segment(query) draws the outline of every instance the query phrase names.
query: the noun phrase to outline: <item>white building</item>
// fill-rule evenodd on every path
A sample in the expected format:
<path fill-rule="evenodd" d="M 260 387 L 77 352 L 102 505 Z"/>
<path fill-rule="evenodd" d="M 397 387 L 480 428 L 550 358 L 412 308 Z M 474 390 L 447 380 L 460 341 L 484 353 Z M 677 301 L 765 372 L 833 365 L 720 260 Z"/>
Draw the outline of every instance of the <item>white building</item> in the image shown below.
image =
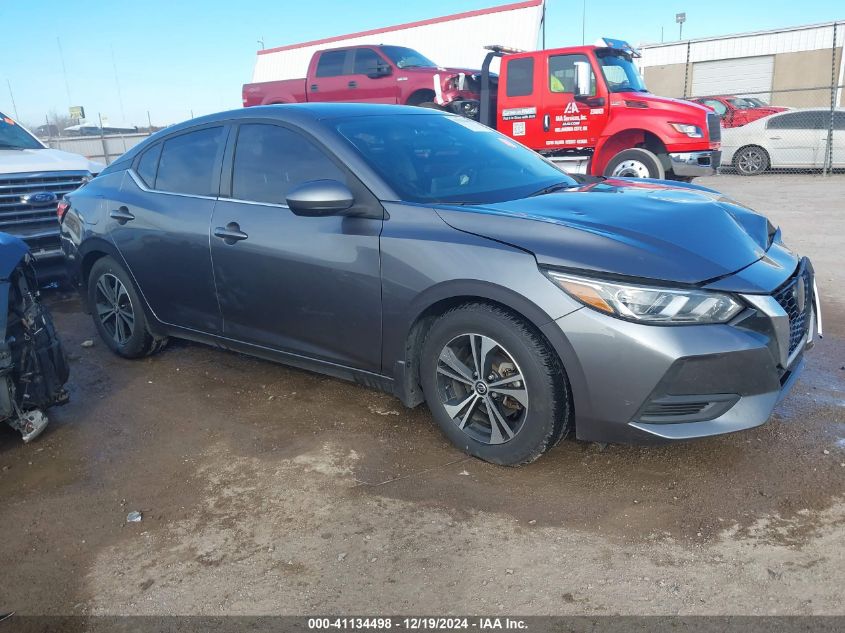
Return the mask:
<path fill-rule="evenodd" d="M 497 44 L 525 50 L 536 50 L 545 0 L 527 0 L 488 8 L 339 36 L 258 51 L 252 82 L 262 82 L 304 77 L 313 53 L 321 49 L 367 44 L 401 45 L 415 49 L 436 63 L 449 67 L 480 68 L 486 53 L 483 46 Z M 492 68 L 495 72 L 499 60 L 495 59 Z"/>
<path fill-rule="evenodd" d="M 845 38 L 845 21 L 841 21 L 659 44 L 643 45 L 641 63 L 647 86 L 656 94 L 677 97 L 720 95 L 756 96 L 773 104 L 796 107 L 825 106 L 830 105 L 830 85 L 837 85 L 836 102 L 845 106 L 842 87 L 845 76 L 845 60 L 842 55 Z"/>

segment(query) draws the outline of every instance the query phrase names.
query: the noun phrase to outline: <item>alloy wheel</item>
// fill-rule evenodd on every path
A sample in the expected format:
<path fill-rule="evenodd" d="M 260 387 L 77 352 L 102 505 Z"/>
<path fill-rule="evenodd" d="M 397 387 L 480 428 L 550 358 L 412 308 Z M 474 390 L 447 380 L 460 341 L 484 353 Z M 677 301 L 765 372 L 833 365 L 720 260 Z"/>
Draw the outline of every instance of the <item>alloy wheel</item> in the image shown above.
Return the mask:
<path fill-rule="evenodd" d="M 617 177 L 651 178 L 649 171 L 648 166 L 641 162 L 636 160 L 625 160 L 618 165 L 613 169 L 612 176 Z"/>
<path fill-rule="evenodd" d="M 99 277 L 96 284 L 95 301 L 95 307 L 98 318 L 106 331 L 112 338 L 118 346 L 123 346 L 131 337 L 134 331 L 135 323 L 134 309 L 129 295 L 123 283 L 113 274 L 107 273 Z"/>
<path fill-rule="evenodd" d="M 764 170 L 766 165 L 766 158 L 761 151 L 753 148 L 750 148 L 743 151 L 737 159 L 737 167 L 740 172 L 747 174 L 756 174 Z"/>
<path fill-rule="evenodd" d="M 436 380 L 437 392 L 441 403 L 458 428 L 475 440 L 487 444 L 502 444 L 512 440 L 523 427 L 528 412 L 529 395 L 524 376 L 512 355 L 500 344 L 490 337 L 478 334 L 469 333 L 457 336 L 445 345 L 439 356 L 436 368 Z"/>

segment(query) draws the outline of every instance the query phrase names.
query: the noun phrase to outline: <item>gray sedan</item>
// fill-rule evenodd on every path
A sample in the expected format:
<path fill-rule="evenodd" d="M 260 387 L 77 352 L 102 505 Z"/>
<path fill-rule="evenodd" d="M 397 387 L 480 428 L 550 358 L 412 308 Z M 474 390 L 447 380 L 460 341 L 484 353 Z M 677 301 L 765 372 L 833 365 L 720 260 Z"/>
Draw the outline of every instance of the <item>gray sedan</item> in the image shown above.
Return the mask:
<path fill-rule="evenodd" d="M 426 402 L 442 431 L 459 449 L 492 462 L 512 465 L 532 461 L 571 432 L 584 440 L 633 442 L 679 440 L 742 430 L 762 424 L 797 376 L 817 325 L 812 265 L 783 245 L 780 232 L 763 217 L 712 190 L 684 183 L 619 179 L 576 180 L 516 142 L 472 121 L 432 110 L 395 106 L 327 103 L 272 106 L 215 114 L 166 129 L 128 152 L 60 206 L 63 245 L 72 279 L 80 288 L 103 340 L 116 354 L 134 359 L 162 350 L 170 336 L 186 338 L 355 381 L 393 394 L 410 407 Z"/>

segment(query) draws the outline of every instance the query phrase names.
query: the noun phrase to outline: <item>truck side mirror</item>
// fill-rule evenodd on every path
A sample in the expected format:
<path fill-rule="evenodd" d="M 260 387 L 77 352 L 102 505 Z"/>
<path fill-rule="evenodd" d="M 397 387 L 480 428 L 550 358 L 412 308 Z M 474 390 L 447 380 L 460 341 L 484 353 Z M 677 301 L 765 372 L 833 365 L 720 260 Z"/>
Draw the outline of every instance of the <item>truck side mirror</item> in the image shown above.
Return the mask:
<path fill-rule="evenodd" d="M 591 85 L 592 73 L 591 67 L 588 62 L 578 61 L 574 63 L 576 72 L 575 83 L 575 97 L 589 97 L 592 93 L 592 89 Z"/>
<path fill-rule="evenodd" d="M 375 79 L 391 75 L 392 73 L 392 67 L 386 64 L 382 63 L 378 63 L 378 64 L 370 68 L 370 72 L 367 73 L 368 78 Z"/>

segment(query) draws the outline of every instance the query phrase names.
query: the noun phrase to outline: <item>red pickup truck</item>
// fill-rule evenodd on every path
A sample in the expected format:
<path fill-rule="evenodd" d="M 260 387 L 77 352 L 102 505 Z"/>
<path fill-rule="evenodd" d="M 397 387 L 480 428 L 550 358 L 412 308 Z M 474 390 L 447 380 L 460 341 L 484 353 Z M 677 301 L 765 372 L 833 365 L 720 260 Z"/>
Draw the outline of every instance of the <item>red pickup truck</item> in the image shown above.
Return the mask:
<path fill-rule="evenodd" d="M 733 96 L 714 96 L 690 99 L 690 101 L 703 105 L 717 113 L 721 118 L 722 126 L 726 128 L 738 127 L 769 115 L 787 110 L 787 108 L 766 105 L 762 106 L 756 104 L 754 100 Z"/>
<path fill-rule="evenodd" d="M 471 117 L 477 116 L 477 103 L 480 87 L 480 71 L 441 67 L 414 50 L 406 47 L 385 45 L 366 45 L 317 51 L 312 57 L 305 78 L 244 84 L 242 94 L 244 106 L 302 102 L 345 101 L 437 106 Z"/>

